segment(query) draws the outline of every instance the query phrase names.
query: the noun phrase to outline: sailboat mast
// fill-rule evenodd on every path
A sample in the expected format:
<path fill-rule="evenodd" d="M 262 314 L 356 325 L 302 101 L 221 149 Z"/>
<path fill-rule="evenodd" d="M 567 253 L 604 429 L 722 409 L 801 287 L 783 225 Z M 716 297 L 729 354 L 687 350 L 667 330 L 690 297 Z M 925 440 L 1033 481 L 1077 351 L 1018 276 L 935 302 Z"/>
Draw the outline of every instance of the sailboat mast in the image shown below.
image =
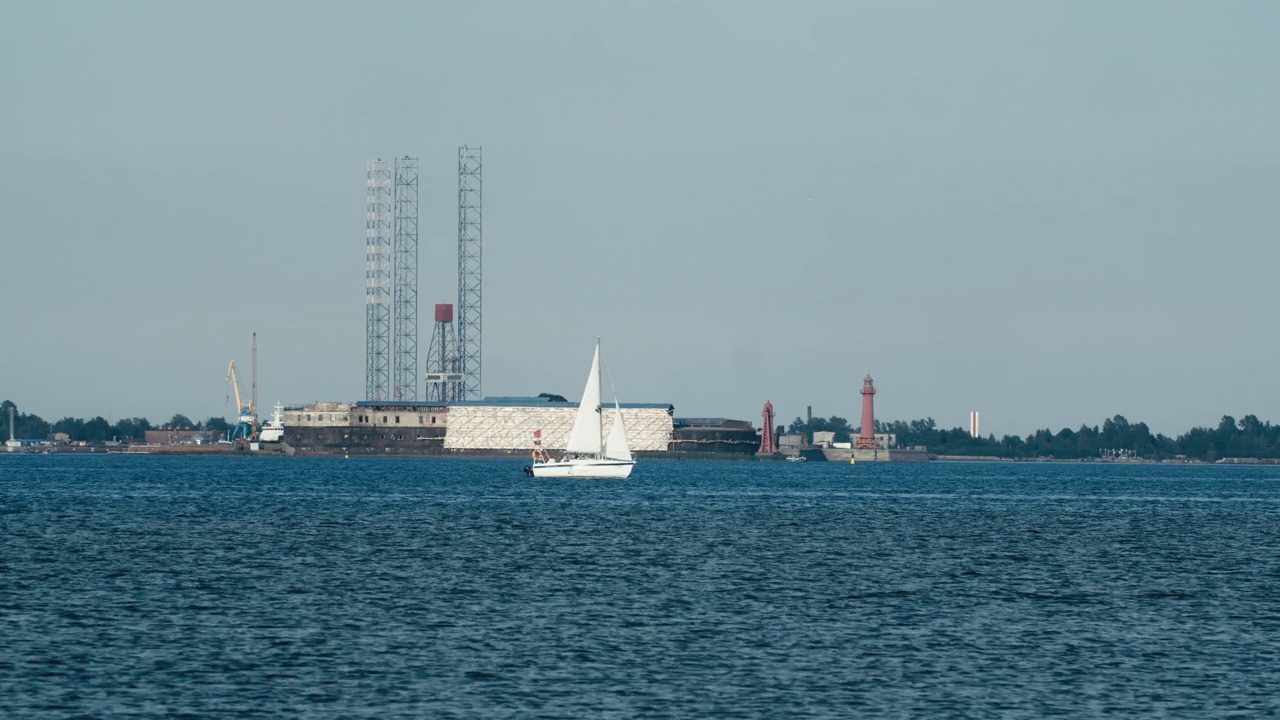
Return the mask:
<path fill-rule="evenodd" d="M 599 457 L 604 458 L 604 434 L 603 430 L 602 395 L 602 375 L 601 368 L 602 362 L 600 346 L 601 345 L 599 335 L 597 338 L 596 361 L 597 369 L 597 401 L 595 411 L 599 419 L 598 425 L 599 433 Z"/>

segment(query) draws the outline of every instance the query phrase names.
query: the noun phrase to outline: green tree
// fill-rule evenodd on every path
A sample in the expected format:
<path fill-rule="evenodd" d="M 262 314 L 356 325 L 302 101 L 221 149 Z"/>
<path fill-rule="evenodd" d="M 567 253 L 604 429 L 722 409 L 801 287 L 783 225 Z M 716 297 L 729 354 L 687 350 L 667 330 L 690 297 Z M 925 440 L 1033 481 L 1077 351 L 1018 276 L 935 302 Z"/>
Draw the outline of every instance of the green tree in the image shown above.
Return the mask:
<path fill-rule="evenodd" d="M 52 427 L 52 432 L 56 434 L 60 433 L 67 435 L 70 441 L 77 442 L 86 440 L 85 427 L 85 423 L 82 419 L 70 417 L 66 417 L 54 423 Z"/>
<path fill-rule="evenodd" d="M 1185 455 L 1188 459 L 1207 460 L 1213 448 L 1213 435 L 1207 428 L 1196 427 L 1175 439 L 1175 446 L 1180 452 L 1174 453 Z"/>
<path fill-rule="evenodd" d="M 1232 416 L 1224 416 L 1215 428 L 1196 427 L 1175 438 L 1159 434 L 1153 435 L 1145 423 L 1133 423 L 1123 416 L 1117 415 L 1104 421 L 1100 427 L 1084 425 L 1075 430 L 1064 428 L 1056 434 L 1047 429 L 1037 430 L 1024 438 L 1016 436 L 972 438 L 961 428 L 939 429 L 931 418 L 925 420 L 876 422 L 876 433 L 895 433 L 901 446 L 924 446 L 939 455 L 990 455 L 1014 459 L 1029 458 L 1084 459 L 1100 457 L 1106 451 L 1131 451 L 1135 457 L 1154 460 L 1184 456 L 1190 459 L 1210 461 L 1225 457 L 1280 458 L 1280 427 L 1249 415 L 1237 421 Z"/>
<path fill-rule="evenodd" d="M 790 434 L 798 434 L 807 435 L 807 429 L 805 421 L 802 418 L 798 417 L 789 425 L 790 430 Z"/>
<path fill-rule="evenodd" d="M 114 438 L 122 440 L 127 439 L 135 439 L 139 440 L 144 439 L 146 430 L 151 429 L 151 424 L 144 418 L 119 419 L 112 429 L 112 434 Z"/>
<path fill-rule="evenodd" d="M 227 436 L 233 427 L 225 418 L 219 417 L 211 417 L 202 424 L 205 429 L 220 431 L 223 437 Z"/>
<path fill-rule="evenodd" d="M 112 425 L 102 417 L 98 416 L 84 423 L 84 435 L 83 439 L 92 443 L 101 443 L 112 439 Z"/>
<path fill-rule="evenodd" d="M 814 432 L 835 432 L 835 442 L 848 442 L 853 431 L 846 419 L 834 415 L 829 418 L 814 417 L 809 423 L 798 417 L 790 426 L 791 434 L 804 434 L 807 443 L 813 443 Z"/>

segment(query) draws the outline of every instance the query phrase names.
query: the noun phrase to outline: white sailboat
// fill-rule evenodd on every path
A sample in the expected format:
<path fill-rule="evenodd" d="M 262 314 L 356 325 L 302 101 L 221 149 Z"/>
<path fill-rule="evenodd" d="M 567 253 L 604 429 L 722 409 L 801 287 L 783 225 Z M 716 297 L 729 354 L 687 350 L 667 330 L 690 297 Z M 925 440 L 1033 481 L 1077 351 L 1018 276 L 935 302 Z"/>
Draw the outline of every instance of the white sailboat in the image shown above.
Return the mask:
<path fill-rule="evenodd" d="M 615 396 L 614 403 L 614 422 L 607 438 L 603 432 L 603 409 L 601 405 L 600 344 L 598 338 L 592 365 L 571 432 L 564 456 L 557 461 L 540 450 L 535 450 L 535 460 L 529 471 L 532 476 L 542 478 L 621 479 L 628 478 L 635 463 L 629 447 L 621 412 Z"/>

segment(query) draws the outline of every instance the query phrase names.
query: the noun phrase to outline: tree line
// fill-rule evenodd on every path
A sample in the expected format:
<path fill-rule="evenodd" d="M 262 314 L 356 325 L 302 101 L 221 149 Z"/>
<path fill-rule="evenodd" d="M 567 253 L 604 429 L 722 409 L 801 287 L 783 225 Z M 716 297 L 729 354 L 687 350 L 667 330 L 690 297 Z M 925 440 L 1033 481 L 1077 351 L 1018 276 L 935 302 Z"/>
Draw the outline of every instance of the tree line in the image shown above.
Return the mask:
<path fill-rule="evenodd" d="M 1024 437 L 1009 435 L 972 438 L 964 428 L 941 429 L 932 417 L 909 421 L 875 422 L 874 433 L 895 434 L 898 447 L 923 447 L 938 455 L 987 456 L 1011 459 L 1051 458 L 1060 460 L 1123 457 L 1152 460 L 1185 459 L 1211 462 L 1224 458 L 1280 459 L 1280 426 L 1248 414 L 1239 420 L 1224 415 L 1215 428 L 1196 427 L 1174 437 L 1151 433 L 1145 422 L 1132 423 L 1118 414 L 1097 426 L 1082 425 L 1077 431 L 1066 427 L 1054 434 L 1050 429 L 1040 429 Z M 154 425 L 145 418 L 124 418 L 113 423 L 99 416 L 86 420 L 69 416 L 52 423 L 37 415 L 20 412 L 14 402 L 7 400 L 0 402 L 0 442 L 9 438 L 9 407 L 15 408 L 13 436 L 22 439 L 46 439 L 63 432 L 74 442 L 100 443 L 112 440 L 143 440 L 146 430 L 163 428 L 178 430 L 216 430 L 228 435 L 232 425 L 219 416 L 198 423 L 179 413 L 160 425 Z M 798 417 L 789 425 L 779 425 L 780 434 L 803 434 L 811 444 L 814 432 L 833 431 L 836 442 L 849 442 L 859 431 L 844 418 L 834 416 L 806 421 Z"/>
<path fill-rule="evenodd" d="M 1098 426 L 1082 425 L 1077 431 L 1066 427 L 1054 434 L 1050 429 L 1037 430 L 1025 437 L 1007 435 L 999 439 L 992 435 L 974 438 L 964 428 L 941 429 L 933 418 L 909 421 L 875 422 L 874 432 L 896 435 L 898 447 L 923 446 L 936 455 L 989 456 L 1007 459 L 1089 459 L 1110 457 L 1155 460 L 1186 459 L 1212 462 L 1224 458 L 1246 458 L 1269 459 L 1280 458 L 1280 426 L 1247 414 L 1238 421 L 1231 416 L 1223 416 L 1216 427 L 1195 427 L 1175 437 L 1152 433 L 1144 422 L 1132 423 L 1123 416 L 1117 415 Z M 810 423 L 798 418 L 790 425 L 780 427 L 780 432 L 804 434 L 811 443 L 815 432 L 830 431 L 835 433 L 835 442 L 846 442 L 859 432 L 842 417 L 814 418 Z"/>
<path fill-rule="evenodd" d="M 131 418 L 121 419 L 113 423 L 99 416 L 87 420 L 79 418 L 66 417 L 52 423 L 37 415 L 20 412 L 16 404 L 9 400 L 0 402 L 0 443 L 9 438 L 9 409 L 14 407 L 14 423 L 13 436 L 19 439 L 47 440 L 58 434 L 66 434 L 72 442 L 100 443 L 113 440 L 143 440 L 147 430 L 158 429 L 191 430 L 218 430 L 225 436 L 232 427 L 224 418 L 211 417 L 202 422 L 193 421 L 183 414 L 176 414 L 166 423 L 154 425 L 145 418 Z"/>

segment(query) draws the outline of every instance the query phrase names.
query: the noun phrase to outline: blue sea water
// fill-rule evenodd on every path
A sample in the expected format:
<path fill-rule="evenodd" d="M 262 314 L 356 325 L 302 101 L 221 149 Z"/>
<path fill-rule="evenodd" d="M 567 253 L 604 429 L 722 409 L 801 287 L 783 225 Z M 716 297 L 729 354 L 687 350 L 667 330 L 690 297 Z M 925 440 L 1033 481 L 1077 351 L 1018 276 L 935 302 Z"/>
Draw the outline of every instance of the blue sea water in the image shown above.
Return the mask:
<path fill-rule="evenodd" d="M 629 481 L 547 481 L 524 478 L 520 460 L 234 458 L 0 455 L 0 718 L 139 717 L 479 718 L 1198 717 L 1266 716 L 1280 713 L 1280 467 L 958 463 L 899 464 L 643 462 Z"/>

